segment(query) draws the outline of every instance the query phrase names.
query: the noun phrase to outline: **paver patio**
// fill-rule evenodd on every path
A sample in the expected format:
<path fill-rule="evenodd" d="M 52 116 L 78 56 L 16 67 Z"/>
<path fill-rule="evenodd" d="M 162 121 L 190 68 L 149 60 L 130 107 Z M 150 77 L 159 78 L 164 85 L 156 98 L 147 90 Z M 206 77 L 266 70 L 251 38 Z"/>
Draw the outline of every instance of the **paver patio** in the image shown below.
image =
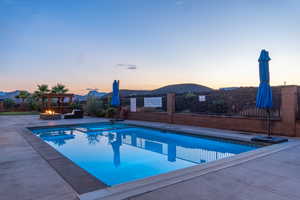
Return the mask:
<path fill-rule="evenodd" d="M 293 147 L 258 158 L 254 159 L 186 180 L 131 197 L 126 199 L 134 200 L 161 199 L 186 199 L 209 200 L 213 199 L 224 200 L 233 200 L 237 199 L 246 200 L 266 200 L 270 199 L 287 200 L 296 200 L 300 199 L 300 142 L 296 139 Z M 53 199 L 58 200 L 62 199 L 71 200 L 80 198 L 76 191 L 59 174 L 22 136 L 20 129 L 31 126 L 42 126 L 62 124 L 85 123 L 107 121 L 106 119 L 90 118 L 69 120 L 49 121 L 38 120 L 38 116 L 0 116 L 0 199 L 6 200 L 23 199 L 21 200 L 37 199 L 41 200 L 48 199 Z M 156 126 L 165 126 L 176 129 L 190 129 L 190 131 L 201 129 L 212 134 L 217 133 L 215 130 L 202 128 L 145 122 L 128 122 Z M 250 136 L 244 135 L 236 135 L 236 137 L 245 138 Z M 234 134 L 234 132 L 224 131 L 227 135 Z M 107 197 L 107 199 L 111 199 L 115 197 Z"/>

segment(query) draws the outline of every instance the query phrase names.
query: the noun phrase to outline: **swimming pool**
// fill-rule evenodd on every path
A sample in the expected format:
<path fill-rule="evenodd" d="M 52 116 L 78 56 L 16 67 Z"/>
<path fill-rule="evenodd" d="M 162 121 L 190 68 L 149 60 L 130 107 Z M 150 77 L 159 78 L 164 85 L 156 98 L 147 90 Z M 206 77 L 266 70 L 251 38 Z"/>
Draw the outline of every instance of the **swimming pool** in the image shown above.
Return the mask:
<path fill-rule="evenodd" d="M 161 174 L 184 168 L 201 164 L 228 157 L 244 152 L 251 151 L 259 147 L 249 144 L 224 140 L 180 134 L 172 132 L 121 124 L 98 123 L 96 124 L 89 124 L 59 127 L 52 127 L 32 129 L 32 132 L 69 159 L 107 185 L 110 186 Z"/>

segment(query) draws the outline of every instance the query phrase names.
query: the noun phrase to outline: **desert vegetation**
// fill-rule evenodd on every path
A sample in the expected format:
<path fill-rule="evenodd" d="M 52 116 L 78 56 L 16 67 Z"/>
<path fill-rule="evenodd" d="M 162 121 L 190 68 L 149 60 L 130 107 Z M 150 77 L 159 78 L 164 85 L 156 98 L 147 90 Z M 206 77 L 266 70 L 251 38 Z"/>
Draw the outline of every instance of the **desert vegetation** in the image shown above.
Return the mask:
<path fill-rule="evenodd" d="M 110 97 L 102 98 L 89 97 L 84 107 L 85 113 L 91 116 L 102 117 L 106 117 L 110 118 L 114 116 L 117 112 L 117 108 L 111 107 L 110 102 Z"/>
<path fill-rule="evenodd" d="M 8 112 L 15 112 L 19 113 L 20 112 L 41 111 L 42 107 L 42 105 L 44 105 L 46 100 L 44 96 L 46 94 L 52 93 L 61 94 L 66 93 L 68 90 L 65 85 L 59 83 L 50 89 L 49 90 L 49 86 L 47 84 L 43 84 L 37 85 L 37 89 L 32 93 L 30 93 L 27 91 L 19 91 L 19 93 L 13 98 L 9 98 L 3 99 L 2 103 L 3 105 L 2 111 L 7 113 Z M 76 105 L 73 106 L 76 107 Z M 61 102 L 56 102 L 59 103 Z"/>

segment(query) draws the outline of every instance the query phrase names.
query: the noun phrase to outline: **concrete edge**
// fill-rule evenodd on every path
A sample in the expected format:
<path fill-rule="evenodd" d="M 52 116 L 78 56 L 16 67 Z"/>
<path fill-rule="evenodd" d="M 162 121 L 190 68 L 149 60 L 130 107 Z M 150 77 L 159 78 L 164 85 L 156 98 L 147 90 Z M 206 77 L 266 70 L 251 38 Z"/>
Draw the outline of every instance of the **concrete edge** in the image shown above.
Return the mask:
<path fill-rule="evenodd" d="M 234 143 L 238 143 L 252 145 L 261 147 L 262 146 L 267 146 L 271 144 L 259 143 L 251 141 L 252 138 L 258 134 L 255 133 L 251 134 L 247 134 L 244 132 L 231 131 L 218 129 L 206 128 L 194 126 L 190 126 L 177 129 L 179 128 L 175 126 L 180 126 L 182 125 L 160 123 L 162 124 L 154 125 L 148 124 L 148 122 L 145 124 L 140 124 L 143 122 L 139 121 L 126 120 L 126 121 L 120 123 L 131 125 L 134 125 L 140 127 L 157 129 L 158 130 L 171 131 L 180 134 L 184 134 L 192 136 L 204 137 L 210 139 L 227 141 L 231 141 Z M 292 138 L 288 137 L 281 137 L 283 138 L 287 138 L 292 141 Z M 262 135 L 264 134 L 260 134 L 258 135 Z"/>
<path fill-rule="evenodd" d="M 257 158 L 288 148 L 292 145 L 300 144 L 295 140 L 291 139 L 288 143 L 274 145 L 243 153 L 227 158 L 196 166 L 186 168 L 147 178 L 110 187 L 103 187 L 84 192 L 78 193 L 80 198 L 84 200 L 107 199 L 123 199 L 164 187 L 183 181 L 201 176 L 201 175 L 215 171 Z M 170 131 L 178 133 L 224 140 L 231 140 L 244 143 L 252 144 L 251 139 L 254 135 L 242 135 L 235 131 L 231 131 L 221 132 L 224 130 L 216 129 L 212 129 L 206 130 L 206 128 L 189 126 L 178 129 L 177 125 L 175 125 L 164 123 L 154 123 L 152 126 L 149 122 L 143 123 L 142 121 L 136 122 L 133 120 L 127 120 L 120 123 L 142 127 Z M 87 172 L 68 159 L 38 137 L 35 136 L 29 129 L 57 127 L 65 127 L 77 125 L 88 124 L 109 123 L 109 121 L 105 122 L 78 123 L 68 124 L 64 124 L 49 126 L 35 126 L 27 128 L 24 128 L 23 132 L 30 133 L 33 137 L 38 139 L 40 144 L 43 143 L 43 146 L 47 146 L 57 152 L 57 156 L 64 158 L 69 164 L 71 163 L 87 173 Z M 66 181 L 68 183 L 74 188 L 64 177 L 64 175 L 58 172 Z M 49 163 L 49 165 L 57 171 L 58 170 Z M 33 148 L 38 152 L 39 148 Z M 49 161 L 41 155 L 47 162 Z M 192 128 L 198 129 L 196 131 Z M 33 146 L 32 143 L 28 142 Z M 97 179 L 100 183 L 102 182 Z"/>
<path fill-rule="evenodd" d="M 79 196 L 81 200 L 102 200 L 119 199 L 123 199 L 135 196 L 158 189 L 191 179 L 198 177 L 202 175 L 220 170 L 226 168 L 241 164 L 245 162 L 259 158 L 296 146 L 300 145 L 300 141 L 293 141 L 285 143 L 278 144 L 239 154 L 235 156 L 214 161 L 200 165 L 190 167 L 155 176 L 142 179 L 135 181 L 114 186 L 108 188 L 95 191 L 83 194 Z"/>
<path fill-rule="evenodd" d="M 22 128 L 17 132 L 20 132 L 22 137 L 26 140 L 29 144 L 49 165 L 52 168 L 73 188 L 76 193 L 81 194 L 101 189 L 108 187 L 107 185 L 77 165 L 72 161 L 59 152 L 40 138 L 36 136 L 27 128 Z"/>

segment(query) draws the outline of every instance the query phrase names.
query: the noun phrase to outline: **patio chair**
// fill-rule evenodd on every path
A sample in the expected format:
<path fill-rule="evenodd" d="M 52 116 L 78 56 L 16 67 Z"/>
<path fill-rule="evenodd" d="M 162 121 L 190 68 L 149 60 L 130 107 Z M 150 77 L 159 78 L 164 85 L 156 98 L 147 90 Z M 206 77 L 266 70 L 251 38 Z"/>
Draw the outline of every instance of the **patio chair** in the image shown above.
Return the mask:
<path fill-rule="evenodd" d="M 82 110 L 77 110 L 75 109 L 71 112 L 73 113 L 68 113 L 64 115 L 64 119 L 72 119 L 83 118 L 83 114 L 84 114 Z"/>

